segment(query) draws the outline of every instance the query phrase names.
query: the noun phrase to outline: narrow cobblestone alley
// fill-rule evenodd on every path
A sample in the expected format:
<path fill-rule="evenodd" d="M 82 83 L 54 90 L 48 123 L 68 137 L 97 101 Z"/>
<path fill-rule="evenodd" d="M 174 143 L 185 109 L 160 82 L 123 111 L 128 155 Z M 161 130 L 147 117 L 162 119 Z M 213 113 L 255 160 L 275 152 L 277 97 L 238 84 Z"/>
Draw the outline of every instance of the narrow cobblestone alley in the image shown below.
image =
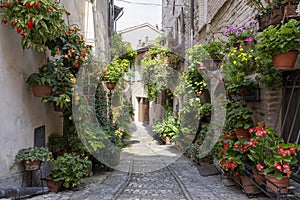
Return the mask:
<path fill-rule="evenodd" d="M 110 200 L 114 199 L 123 200 L 140 199 L 145 200 L 149 199 L 166 200 L 181 200 L 220 199 L 243 200 L 248 198 L 239 188 L 233 185 L 226 187 L 222 181 L 220 175 L 208 176 L 205 177 L 200 175 L 196 164 L 184 156 L 179 153 L 173 145 L 160 145 L 157 141 L 153 139 L 153 134 L 148 127 L 141 124 L 135 124 L 135 129 L 132 134 L 131 145 L 123 150 L 121 157 L 121 165 L 117 167 L 120 169 L 111 172 L 101 173 L 85 179 L 76 191 L 64 191 L 57 193 L 50 193 L 30 198 L 36 200 L 42 199 L 53 200 L 67 199 L 106 200 Z M 252 199 L 266 199 L 260 197 Z"/>

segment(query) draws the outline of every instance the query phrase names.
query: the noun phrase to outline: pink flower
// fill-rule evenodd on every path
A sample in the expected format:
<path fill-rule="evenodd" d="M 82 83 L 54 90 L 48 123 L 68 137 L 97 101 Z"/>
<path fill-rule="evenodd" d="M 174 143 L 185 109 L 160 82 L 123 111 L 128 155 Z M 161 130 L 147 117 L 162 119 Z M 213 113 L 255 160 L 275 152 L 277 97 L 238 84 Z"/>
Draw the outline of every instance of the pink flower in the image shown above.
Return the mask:
<path fill-rule="evenodd" d="M 248 42 L 252 42 L 253 41 L 253 37 L 250 36 L 250 37 L 245 40 L 246 41 Z"/>
<path fill-rule="evenodd" d="M 257 164 L 256 167 L 258 171 L 262 171 L 264 167 L 260 164 Z"/>

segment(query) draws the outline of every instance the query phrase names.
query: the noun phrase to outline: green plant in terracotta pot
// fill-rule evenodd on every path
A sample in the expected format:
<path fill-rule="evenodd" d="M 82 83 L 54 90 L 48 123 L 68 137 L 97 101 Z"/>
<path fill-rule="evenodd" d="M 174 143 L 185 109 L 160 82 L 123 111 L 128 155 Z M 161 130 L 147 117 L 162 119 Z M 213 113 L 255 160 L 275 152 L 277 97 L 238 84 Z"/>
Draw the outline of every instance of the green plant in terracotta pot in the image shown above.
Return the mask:
<path fill-rule="evenodd" d="M 24 165 L 26 169 L 34 169 L 39 167 L 40 166 L 40 162 L 50 161 L 52 158 L 52 153 L 47 150 L 49 149 L 42 147 L 30 147 L 28 148 L 27 148 L 19 150 L 16 156 L 16 161 L 19 162 L 23 162 Z M 36 165 L 32 163 L 36 161 Z"/>
<path fill-rule="evenodd" d="M 24 48 L 31 48 L 36 51 L 40 52 L 45 50 L 45 45 L 47 40 L 51 40 L 56 38 L 62 35 L 66 29 L 66 25 L 64 21 L 63 16 L 66 12 L 56 1 L 52 0 L 38 0 L 40 1 L 32 0 L 5 0 L 0 2 L 0 19 L 3 24 L 8 24 L 20 34 L 21 38 L 21 43 Z"/>
<path fill-rule="evenodd" d="M 56 181 L 64 181 L 62 185 L 66 188 L 71 188 L 77 186 L 82 178 L 87 175 L 87 170 L 90 165 L 91 165 L 91 161 L 86 157 L 87 158 L 82 158 L 79 156 L 65 153 L 65 154 L 56 158 L 53 162 L 51 171 L 48 177 Z"/>
<path fill-rule="evenodd" d="M 179 121 L 175 118 L 170 115 L 166 119 L 161 122 L 158 122 L 154 127 L 153 125 L 153 129 L 156 133 L 160 134 L 163 138 L 165 138 L 167 144 L 169 144 L 171 139 L 173 139 L 178 135 L 179 131 Z M 169 138 L 170 140 L 166 139 Z"/>
<path fill-rule="evenodd" d="M 42 97 L 51 94 L 52 90 L 52 87 L 54 83 L 55 78 L 54 73 L 55 64 L 48 62 L 48 63 L 40 67 L 39 67 L 37 72 L 31 74 L 26 81 L 28 85 L 32 87 L 33 91 L 33 94 L 38 97 Z M 43 89 L 41 91 L 37 90 L 39 89 Z"/>
<path fill-rule="evenodd" d="M 293 19 L 286 23 L 275 26 L 272 25 L 265 29 L 256 39 L 260 42 L 257 46 L 258 51 L 262 52 L 265 55 L 272 56 L 273 63 L 276 69 L 283 70 L 288 70 L 293 68 L 297 59 L 300 49 L 300 21 Z M 285 57 L 287 62 L 281 63 L 281 59 L 284 59 Z"/>
<path fill-rule="evenodd" d="M 252 127 L 253 126 L 253 122 L 251 118 L 253 111 L 252 113 L 251 109 L 244 104 L 240 102 L 229 102 L 227 108 L 226 118 L 228 125 L 235 128 L 236 136 L 237 134 L 238 139 L 244 139 L 249 138 L 250 135 L 249 134 L 248 129 Z"/>

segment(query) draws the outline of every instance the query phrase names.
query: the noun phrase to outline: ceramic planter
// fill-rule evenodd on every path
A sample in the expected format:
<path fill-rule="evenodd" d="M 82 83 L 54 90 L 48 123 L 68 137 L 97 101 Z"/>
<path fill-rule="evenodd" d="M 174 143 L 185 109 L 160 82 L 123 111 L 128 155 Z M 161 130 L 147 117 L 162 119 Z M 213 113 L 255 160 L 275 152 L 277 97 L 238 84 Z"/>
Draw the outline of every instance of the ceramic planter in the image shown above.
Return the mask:
<path fill-rule="evenodd" d="M 58 192 L 61 187 L 63 183 L 63 181 L 55 181 L 51 178 L 49 177 L 44 178 L 46 179 L 46 183 L 48 188 L 49 188 L 50 191 L 54 192 Z"/>
<path fill-rule="evenodd" d="M 25 170 L 34 170 L 39 169 L 41 162 L 40 160 L 37 160 L 28 162 L 24 161 L 24 164 L 23 162 Z"/>
<path fill-rule="evenodd" d="M 107 89 L 112 90 L 115 88 L 116 83 L 114 82 L 106 82 L 105 84 L 107 88 Z"/>
<path fill-rule="evenodd" d="M 257 194 L 261 192 L 258 187 L 256 187 L 251 178 L 247 176 L 240 176 L 242 185 L 243 187 L 243 191 L 248 194 Z"/>
<path fill-rule="evenodd" d="M 52 90 L 52 87 L 46 85 L 42 85 L 38 86 L 39 85 L 35 85 L 33 86 L 32 87 L 32 91 L 34 96 L 39 97 L 43 97 L 51 94 Z"/>
<path fill-rule="evenodd" d="M 237 138 L 240 139 L 248 139 L 250 136 L 250 134 L 248 130 L 249 129 L 237 128 L 235 130 Z"/>
<path fill-rule="evenodd" d="M 289 187 L 290 177 L 284 176 L 280 180 L 276 179 L 273 175 L 265 175 L 266 179 L 267 189 L 269 192 L 280 193 L 280 194 L 284 194 L 288 193 L 288 188 L 287 190 L 288 185 Z"/>
<path fill-rule="evenodd" d="M 295 64 L 296 61 L 299 53 L 298 51 L 290 51 L 286 53 L 277 54 L 273 55 L 272 58 L 273 64 L 276 70 L 292 70 L 294 68 Z"/>

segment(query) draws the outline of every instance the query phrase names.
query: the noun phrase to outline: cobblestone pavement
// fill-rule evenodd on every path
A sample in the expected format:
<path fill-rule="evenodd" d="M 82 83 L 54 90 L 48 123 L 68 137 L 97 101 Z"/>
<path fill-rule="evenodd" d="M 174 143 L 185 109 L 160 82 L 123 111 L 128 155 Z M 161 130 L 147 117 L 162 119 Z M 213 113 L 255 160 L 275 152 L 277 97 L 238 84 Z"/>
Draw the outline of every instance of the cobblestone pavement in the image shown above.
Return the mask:
<path fill-rule="evenodd" d="M 141 124 L 136 124 L 132 136 L 132 144 L 123 150 L 121 157 L 121 163 L 117 170 L 98 174 L 84 179 L 82 184 L 75 190 L 64 191 L 57 193 L 49 193 L 33 197 L 28 199 L 38 200 L 42 199 L 53 200 L 69 200 L 73 199 L 86 200 L 134 200 L 139 199 L 146 200 L 150 199 L 157 200 L 209 200 L 207 199 L 217 200 L 221 199 L 240 200 L 249 199 L 239 188 L 233 185 L 229 187 L 224 185 L 220 175 L 208 176 L 205 177 L 200 175 L 196 164 L 189 159 L 183 156 L 171 145 L 159 145 L 157 141 L 153 140 L 153 136 L 148 127 Z M 261 199 L 266 199 L 264 196 L 252 198 L 256 200 Z"/>

